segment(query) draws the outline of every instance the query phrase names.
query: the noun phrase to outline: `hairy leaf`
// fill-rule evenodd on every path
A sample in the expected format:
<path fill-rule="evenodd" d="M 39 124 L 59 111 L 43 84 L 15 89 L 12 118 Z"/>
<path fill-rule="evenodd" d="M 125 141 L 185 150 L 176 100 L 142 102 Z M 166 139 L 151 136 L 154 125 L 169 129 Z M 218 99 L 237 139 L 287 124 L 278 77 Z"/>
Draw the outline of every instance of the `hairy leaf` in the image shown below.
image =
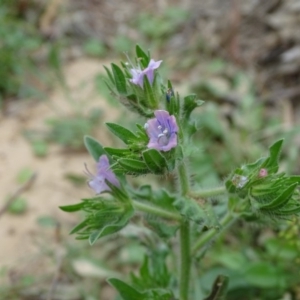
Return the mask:
<path fill-rule="evenodd" d="M 58 207 L 63 211 L 68 212 L 74 212 L 78 211 L 82 209 L 84 205 L 84 202 L 83 202 L 76 204 L 72 205 L 62 206 Z"/>
<path fill-rule="evenodd" d="M 143 155 L 144 160 L 148 167 L 150 171 L 151 171 L 154 173 L 162 173 L 167 166 L 167 162 L 165 158 L 162 156 L 160 152 L 155 149 L 148 149 L 144 151 L 143 151 L 142 155 Z"/>
<path fill-rule="evenodd" d="M 194 94 L 192 94 L 187 96 L 182 100 L 184 100 L 183 109 L 183 116 L 186 120 L 187 119 L 191 116 L 190 115 L 195 108 L 202 105 L 205 102 L 201 100 L 198 100 L 196 95 Z"/>
<path fill-rule="evenodd" d="M 138 138 L 134 133 L 122 126 L 114 123 L 106 123 L 106 124 L 111 132 L 116 136 L 122 140 L 125 144 L 128 144 L 138 140 Z"/>
<path fill-rule="evenodd" d="M 108 278 L 109 285 L 110 284 L 120 293 L 121 297 L 125 300 L 140 300 L 145 299 L 144 295 L 145 294 L 141 293 L 126 283 L 116 278 L 110 278 L 109 280 Z"/>
<path fill-rule="evenodd" d="M 136 45 L 136 55 L 142 67 L 145 68 L 148 66 L 150 60 L 150 56 L 145 53 L 142 48 L 138 45 Z"/>
<path fill-rule="evenodd" d="M 118 160 L 118 162 L 127 172 L 131 172 L 139 174 L 143 174 L 148 172 L 148 168 L 145 162 L 133 159 L 122 158 Z"/>
<path fill-rule="evenodd" d="M 113 74 L 114 76 L 115 85 L 119 94 L 124 95 L 128 94 L 127 93 L 126 82 L 127 84 L 126 79 L 122 70 L 116 65 L 112 63 L 111 65 Z"/>
<path fill-rule="evenodd" d="M 155 94 L 151 85 L 149 81 L 147 76 L 144 76 L 143 83 L 143 87 L 144 93 L 146 100 L 146 107 L 152 108 L 153 109 L 157 108 L 157 100 Z"/>
<path fill-rule="evenodd" d="M 275 199 L 269 203 L 264 205 L 260 205 L 259 208 L 262 210 L 277 210 L 287 204 L 290 199 L 294 193 L 295 190 L 297 186 L 297 183 L 295 183 L 287 188 Z"/>
<path fill-rule="evenodd" d="M 93 138 L 89 136 L 85 136 L 84 138 L 84 142 L 85 146 L 86 147 L 88 151 L 94 159 L 94 160 L 98 162 L 100 156 L 106 153 L 102 146 L 98 141 Z"/>

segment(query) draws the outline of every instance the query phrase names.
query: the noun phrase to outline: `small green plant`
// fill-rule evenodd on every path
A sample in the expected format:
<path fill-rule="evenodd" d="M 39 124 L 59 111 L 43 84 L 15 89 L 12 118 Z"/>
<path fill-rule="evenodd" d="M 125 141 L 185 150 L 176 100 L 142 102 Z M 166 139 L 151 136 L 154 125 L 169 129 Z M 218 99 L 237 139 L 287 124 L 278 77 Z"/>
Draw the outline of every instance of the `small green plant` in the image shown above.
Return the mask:
<path fill-rule="evenodd" d="M 158 70 L 162 62 L 154 59 L 137 45 L 135 62 L 122 62 L 121 67 L 113 63 L 110 68 L 105 67 L 108 77 L 107 84 L 112 94 L 131 111 L 135 112 L 145 120 L 138 122 L 133 130 L 116 123 L 106 123 L 108 130 L 123 142 L 123 146 L 119 148 L 105 146 L 90 136 L 85 137 L 84 142 L 88 151 L 95 161 L 96 174 L 86 166 L 89 187 L 96 193 L 94 197 L 85 198 L 79 203 L 60 207 L 63 211 L 70 212 L 83 211 L 84 219 L 70 231 L 80 240 L 88 240 L 92 246 L 100 239 L 125 231 L 132 223 L 141 230 L 146 229 L 151 233 L 139 235 L 139 240 L 146 250 L 145 257 L 138 272 L 131 274 L 130 279 L 121 275 L 112 277 L 107 280 L 118 292 L 123 300 L 168 300 L 173 299 L 186 300 L 190 299 L 217 300 L 225 299 L 227 292 L 237 298 L 240 291 L 229 285 L 232 278 L 237 287 L 236 277 L 242 272 L 250 292 L 256 291 L 250 287 L 265 288 L 265 297 L 282 296 L 288 285 L 282 283 L 282 275 L 283 269 L 268 263 L 258 256 L 252 261 L 247 261 L 248 256 L 237 251 L 236 256 L 229 253 L 221 255 L 216 254 L 214 259 L 240 269 L 236 273 L 220 268 L 209 268 L 202 272 L 212 241 L 218 241 L 233 224 L 259 222 L 271 223 L 279 225 L 286 219 L 298 218 L 300 211 L 300 176 L 291 176 L 279 170 L 279 160 L 283 143 L 283 138 L 274 142 L 265 156 L 235 167 L 235 162 L 232 158 L 230 171 L 223 183 L 213 188 L 206 187 L 197 176 L 197 172 L 201 173 L 202 164 L 195 163 L 195 147 L 192 136 L 197 134 L 198 129 L 195 111 L 205 103 L 194 94 L 182 97 L 175 91 L 170 81 L 165 82 L 160 76 Z M 133 185 L 126 179 L 131 176 L 143 178 L 150 174 L 167 180 L 160 180 L 156 188 L 149 179 L 144 184 L 142 179 Z M 207 124 L 221 136 L 227 134 L 208 119 Z M 277 241 L 269 244 L 269 255 L 278 249 Z M 212 163 L 206 170 L 207 177 L 216 174 Z M 240 268 L 243 262 L 247 262 L 245 269 Z M 278 290 L 266 290 L 277 285 Z M 215 156 L 222 155 L 216 151 Z"/>

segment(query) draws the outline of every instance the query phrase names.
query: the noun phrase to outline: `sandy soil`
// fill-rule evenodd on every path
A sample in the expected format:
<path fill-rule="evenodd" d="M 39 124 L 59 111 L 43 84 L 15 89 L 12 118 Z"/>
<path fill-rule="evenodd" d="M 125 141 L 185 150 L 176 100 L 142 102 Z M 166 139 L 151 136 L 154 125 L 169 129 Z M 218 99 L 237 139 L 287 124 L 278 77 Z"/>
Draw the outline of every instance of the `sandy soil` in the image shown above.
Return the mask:
<path fill-rule="evenodd" d="M 45 119 L 58 116 L 53 107 L 68 114 L 71 109 L 62 92 L 60 88 L 52 93 L 47 101 L 43 102 L 22 101 L 10 116 L 1 119 L 0 134 L 0 160 L 1 164 L 0 173 L 1 188 L 0 193 L 0 208 L 4 205 L 6 198 L 16 190 L 19 186 L 16 181 L 17 174 L 24 168 L 29 168 L 38 174 L 31 187 L 21 195 L 28 200 L 28 209 L 24 215 L 13 215 L 7 212 L 0 216 L 0 237 L 1 241 L 0 254 L 0 270 L 4 268 L 15 268 L 23 263 L 27 264 L 38 257 L 42 257 L 41 248 L 55 242 L 55 232 L 37 224 L 37 218 L 43 216 L 51 216 L 61 225 L 63 238 L 67 238 L 70 225 L 74 225 L 77 217 L 60 211 L 57 206 L 78 202 L 80 198 L 92 195 L 88 187 L 78 189 L 64 178 L 66 173 L 75 173 L 81 175 L 84 169 L 84 163 L 93 164 L 92 160 L 87 153 L 68 154 L 62 151 L 60 147 L 56 145 L 51 146 L 49 153 L 45 158 L 38 158 L 34 155 L 29 143 L 24 137 L 22 133 L 25 129 L 38 129 L 45 128 Z M 104 99 L 99 98 L 99 94 L 94 93 L 93 79 L 96 74 L 103 71 L 103 62 L 85 59 L 81 59 L 70 64 L 65 70 L 66 79 L 73 92 L 74 98 L 86 101 L 85 109 L 97 106 L 104 109 L 107 105 Z M 99 131 L 97 137 L 102 140 L 106 138 L 105 133 Z M 115 114 L 110 107 L 110 120 Z"/>

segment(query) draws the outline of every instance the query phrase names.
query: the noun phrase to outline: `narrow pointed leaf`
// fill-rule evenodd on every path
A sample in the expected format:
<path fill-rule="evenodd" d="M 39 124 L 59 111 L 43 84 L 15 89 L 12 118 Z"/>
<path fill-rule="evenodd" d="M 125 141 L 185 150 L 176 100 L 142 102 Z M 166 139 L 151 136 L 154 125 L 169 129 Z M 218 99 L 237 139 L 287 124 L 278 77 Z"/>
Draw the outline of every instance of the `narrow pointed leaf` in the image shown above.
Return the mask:
<path fill-rule="evenodd" d="M 124 158 L 125 159 L 119 159 L 118 162 L 123 168 L 129 172 L 145 173 L 144 172 L 149 169 L 145 163 L 145 162 L 137 160 L 132 159 L 128 159 Z"/>
<path fill-rule="evenodd" d="M 266 168 L 269 172 L 270 173 L 276 173 L 278 170 L 278 162 L 280 155 L 283 142 L 283 139 L 281 139 L 273 144 L 269 149 L 270 155 L 261 166 L 262 168 Z"/>
<path fill-rule="evenodd" d="M 165 158 L 155 149 L 147 149 L 149 150 L 145 150 L 142 154 L 145 161 L 150 171 L 154 172 L 154 173 L 158 172 L 162 172 L 167 166 L 167 162 Z"/>
<path fill-rule="evenodd" d="M 126 95 L 127 93 L 126 83 L 126 79 L 122 70 L 116 65 L 112 63 L 111 66 L 112 66 L 112 70 L 114 77 L 115 84 L 118 92 L 122 95 Z"/>
<path fill-rule="evenodd" d="M 72 205 L 62 206 L 58 207 L 63 211 L 68 212 L 75 212 L 81 210 L 84 205 L 84 202 L 83 202 L 76 204 Z"/>
<path fill-rule="evenodd" d="M 109 69 L 105 66 L 104 67 L 109 78 L 112 84 L 113 83 L 115 86 L 115 81 L 113 75 Z"/>
<path fill-rule="evenodd" d="M 106 124 L 111 132 L 116 136 L 122 140 L 125 144 L 128 144 L 134 141 L 138 141 L 138 137 L 131 131 L 122 126 L 119 125 L 114 123 L 106 123 Z"/>
<path fill-rule="evenodd" d="M 93 138 L 89 136 L 85 136 L 84 138 L 84 142 L 85 146 L 86 147 L 88 151 L 94 159 L 94 160 L 98 162 L 100 156 L 106 153 L 102 146 L 98 141 Z"/>
<path fill-rule="evenodd" d="M 149 81 L 147 76 L 144 76 L 143 84 L 143 88 L 146 99 L 147 105 L 147 107 L 153 108 L 153 109 L 157 108 L 157 101 L 155 95 L 155 94 L 151 85 Z"/>
<path fill-rule="evenodd" d="M 116 278 L 112 278 L 108 279 L 109 284 L 113 286 L 120 294 L 123 300 L 140 300 L 145 299 L 143 293 L 141 293 L 126 283 Z"/>
<path fill-rule="evenodd" d="M 88 223 L 88 219 L 86 219 L 80 223 L 73 228 L 70 233 L 71 234 L 73 234 L 79 231 L 85 227 L 86 227 Z"/>
<path fill-rule="evenodd" d="M 268 204 L 262 205 L 260 205 L 260 209 L 265 210 L 276 210 L 282 207 L 286 204 L 288 203 L 294 192 L 297 186 L 297 183 L 295 183 L 287 188 L 284 192 L 275 199 Z"/>
<path fill-rule="evenodd" d="M 150 59 L 150 58 L 142 49 L 139 45 L 136 45 L 136 55 L 141 64 L 143 68 L 146 68 L 148 66 Z"/>
<path fill-rule="evenodd" d="M 300 184 L 300 175 L 292 175 L 294 176 L 289 176 L 286 180 L 286 182 L 291 183 L 289 184 L 298 183 L 299 186 Z"/>
<path fill-rule="evenodd" d="M 112 234 L 116 233 L 122 229 L 127 225 L 128 221 L 122 221 L 124 222 L 119 222 L 119 224 L 112 224 L 114 225 L 109 224 L 103 227 L 97 231 L 93 232 L 89 237 L 89 241 L 90 245 L 94 245 L 96 241 L 102 237 Z"/>
<path fill-rule="evenodd" d="M 127 203 L 129 207 L 131 207 L 131 203 L 129 199 L 127 193 L 126 195 L 126 190 L 124 188 L 120 188 L 114 185 L 107 180 L 105 180 L 106 183 L 110 188 L 115 199 L 124 203 Z"/>
<path fill-rule="evenodd" d="M 109 155 L 118 157 L 122 158 L 120 157 L 125 157 L 131 154 L 131 151 L 129 149 L 123 148 L 125 149 L 115 148 L 105 147 L 104 149 Z"/>
<path fill-rule="evenodd" d="M 149 139 L 149 138 L 143 126 L 139 124 L 136 124 L 136 126 L 138 129 L 137 134 L 141 140 L 145 141 L 146 143 Z"/>
<path fill-rule="evenodd" d="M 290 209 L 283 210 L 279 210 L 278 212 L 276 212 L 277 215 L 282 216 L 295 215 L 299 213 L 300 213 L 300 206 L 297 206 L 299 207 L 295 207 Z"/>

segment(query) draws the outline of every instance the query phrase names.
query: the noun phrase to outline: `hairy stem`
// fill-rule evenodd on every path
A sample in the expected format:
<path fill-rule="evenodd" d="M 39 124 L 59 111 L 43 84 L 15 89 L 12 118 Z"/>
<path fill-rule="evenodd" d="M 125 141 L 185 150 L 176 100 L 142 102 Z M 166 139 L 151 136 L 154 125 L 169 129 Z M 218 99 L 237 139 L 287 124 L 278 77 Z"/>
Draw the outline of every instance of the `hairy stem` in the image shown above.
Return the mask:
<path fill-rule="evenodd" d="M 198 250 L 202 248 L 205 245 L 213 238 L 218 234 L 219 234 L 222 229 L 223 229 L 231 223 L 232 223 L 238 218 L 229 212 L 222 218 L 221 222 L 220 220 L 221 229 L 213 228 L 208 231 L 199 238 L 196 242 L 192 248 L 191 254 L 192 256 L 196 254 Z"/>
<path fill-rule="evenodd" d="M 189 289 L 190 273 L 191 262 L 190 239 L 190 225 L 188 221 L 186 221 L 181 223 L 180 230 L 180 255 L 181 259 L 180 266 L 180 300 L 188 300 Z"/>
<path fill-rule="evenodd" d="M 181 195 L 184 196 L 188 194 L 189 193 L 190 183 L 189 185 L 189 180 L 186 167 L 184 163 L 181 163 L 178 167 L 179 184 L 180 184 L 181 191 Z"/>
<path fill-rule="evenodd" d="M 188 300 L 189 289 L 190 273 L 191 264 L 190 233 L 190 226 L 188 221 L 182 221 L 180 227 L 180 282 L 179 286 L 180 300 Z M 179 185 L 180 183 L 181 195 L 183 196 L 187 195 L 190 187 L 188 175 L 186 167 L 182 162 L 178 167 Z"/>
<path fill-rule="evenodd" d="M 223 194 L 226 192 L 226 188 L 222 186 L 223 187 L 218 187 L 216 188 L 203 190 L 197 191 L 190 191 L 188 194 L 190 197 L 195 198 L 201 197 L 204 198 L 210 197 Z"/>
<path fill-rule="evenodd" d="M 134 200 L 132 202 L 135 209 L 139 210 L 140 211 L 156 215 L 160 217 L 161 217 L 173 220 L 180 221 L 182 220 L 182 217 L 178 214 L 159 207 L 151 204 L 144 203 Z"/>

